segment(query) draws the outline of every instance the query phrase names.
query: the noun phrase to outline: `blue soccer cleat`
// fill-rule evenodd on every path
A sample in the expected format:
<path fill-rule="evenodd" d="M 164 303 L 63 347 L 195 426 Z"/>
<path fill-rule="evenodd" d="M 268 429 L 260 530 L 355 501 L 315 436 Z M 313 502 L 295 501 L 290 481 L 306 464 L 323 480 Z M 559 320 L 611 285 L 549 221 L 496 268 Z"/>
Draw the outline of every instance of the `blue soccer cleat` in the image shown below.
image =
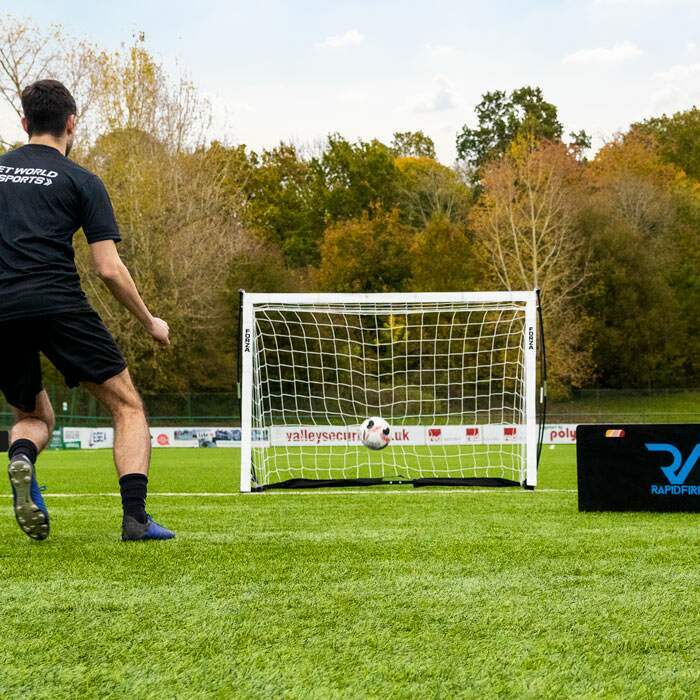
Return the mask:
<path fill-rule="evenodd" d="M 125 515 L 122 522 L 122 541 L 168 540 L 175 538 L 175 533 L 156 523 L 149 515 L 145 524 L 139 522 L 131 516 Z"/>
<path fill-rule="evenodd" d="M 16 521 L 24 533 L 29 537 L 35 540 L 45 540 L 49 534 L 49 515 L 36 479 L 34 466 L 26 456 L 21 454 L 12 459 L 8 467 L 8 473 L 13 493 L 13 504 Z"/>

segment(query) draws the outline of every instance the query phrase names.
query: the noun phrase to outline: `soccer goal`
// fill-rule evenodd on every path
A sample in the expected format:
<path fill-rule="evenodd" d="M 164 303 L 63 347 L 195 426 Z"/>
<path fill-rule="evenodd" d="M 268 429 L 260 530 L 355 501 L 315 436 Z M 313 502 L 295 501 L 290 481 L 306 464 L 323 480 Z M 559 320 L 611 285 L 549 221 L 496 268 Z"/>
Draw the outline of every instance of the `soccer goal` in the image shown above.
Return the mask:
<path fill-rule="evenodd" d="M 339 294 L 250 294 L 241 292 L 241 336 L 240 369 L 242 412 L 241 491 L 277 488 L 410 483 L 417 485 L 519 485 L 533 489 L 537 482 L 538 441 L 537 410 L 537 292 Z M 373 416 L 389 423 L 389 446 L 380 450 L 369 450 L 361 440 L 360 426 Z"/>

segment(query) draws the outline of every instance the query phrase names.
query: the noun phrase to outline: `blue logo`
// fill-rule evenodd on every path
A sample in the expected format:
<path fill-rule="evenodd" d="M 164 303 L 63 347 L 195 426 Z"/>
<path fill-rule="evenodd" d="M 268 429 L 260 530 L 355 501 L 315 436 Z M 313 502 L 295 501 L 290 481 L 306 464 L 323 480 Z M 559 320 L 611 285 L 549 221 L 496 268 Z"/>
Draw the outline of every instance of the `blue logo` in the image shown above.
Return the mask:
<path fill-rule="evenodd" d="M 667 452 L 671 458 L 670 464 L 663 466 L 661 470 L 668 481 L 668 485 L 651 484 L 651 493 L 657 495 L 700 495 L 700 486 L 694 485 L 685 486 L 685 482 L 693 469 L 700 459 L 700 444 L 697 444 L 685 461 L 680 451 L 675 445 L 662 443 L 646 443 L 645 447 L 651 452 Z"/>

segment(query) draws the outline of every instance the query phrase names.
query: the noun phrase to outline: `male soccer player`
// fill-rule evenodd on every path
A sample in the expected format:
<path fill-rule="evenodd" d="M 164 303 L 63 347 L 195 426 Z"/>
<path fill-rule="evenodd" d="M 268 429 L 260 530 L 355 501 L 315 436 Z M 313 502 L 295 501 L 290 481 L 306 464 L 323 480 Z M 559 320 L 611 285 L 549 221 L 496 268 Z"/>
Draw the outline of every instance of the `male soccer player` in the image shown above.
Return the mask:
<path fill-rule="evenodd" d="M 143 404 L 133 384 L 122 353 L 97 314 L 86 301 L 75 266 L 72 238 L 81 227 L 89 244 L 92 266 L 117 300 L 130 311 L 158 344 L 169 345 L 169 325 L 149 312 L 117 251 L 119 232 L 108 193 L 99 178 L 67 159 L 74 139 L 77 109 L 71 93 L 57 80 L 41 80 L 25 88 L 21 96 L 24 115 L 21 123 L 29 138 L 29 143 L 0 157 L 0 388 L 14 411 L 8 471 L 14 498 L 14 511 L 18 525 L 31 539 L 42 540 L 49 535 L 49 514 L 36 480 L 35 464 L 38 455 L 47 445 L 55 424 L 54 412 L 42 384 L 40 352 L 63 374 L 69 388 L 82 383 L 112 414 L 115 430 L 114 455 L 123 505 L 122 540 L 171 539 L 175 534 L 154 522 L 145 509 L 150 458 L 150 435 Z"/>

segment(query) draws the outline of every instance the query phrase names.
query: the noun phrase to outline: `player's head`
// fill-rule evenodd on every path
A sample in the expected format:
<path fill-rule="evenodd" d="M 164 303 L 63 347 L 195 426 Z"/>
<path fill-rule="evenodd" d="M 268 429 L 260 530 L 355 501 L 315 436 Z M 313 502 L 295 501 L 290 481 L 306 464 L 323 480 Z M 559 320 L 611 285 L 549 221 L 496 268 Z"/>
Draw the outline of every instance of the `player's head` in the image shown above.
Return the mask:
<path fill-rule="evenodd" d="M 50 135 L 57 139 L 66 138 L 66 155 L 70 150 L 74 141 L 75 123 L 75 118 L 77 111 L 75 100 L 67 88 L 61 82 L 54 80 L 47 79 L 37 81 L 24 88 L 21 95 L 21 99 L 24 116 L 22 120 L 23 127 L 30 137 L 45 135 Z"/>

